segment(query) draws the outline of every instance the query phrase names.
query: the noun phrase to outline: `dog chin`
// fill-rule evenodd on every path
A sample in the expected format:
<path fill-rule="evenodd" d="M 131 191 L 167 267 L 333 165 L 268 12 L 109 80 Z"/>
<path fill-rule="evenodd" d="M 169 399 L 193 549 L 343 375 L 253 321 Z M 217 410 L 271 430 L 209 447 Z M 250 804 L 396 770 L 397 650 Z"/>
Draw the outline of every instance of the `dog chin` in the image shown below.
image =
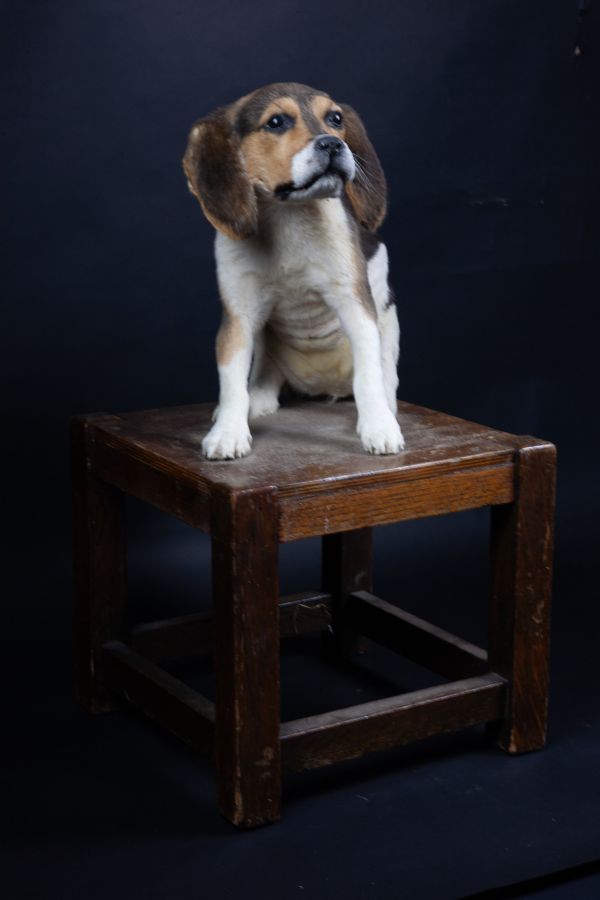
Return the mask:
<path fill-rule="evenodd" d="M 328 172 L 321 176 L 309 186 L 305 188 L 299 188 L 290 192 L 288 199 L 296 201 L 303 201 L 315 199 L 336 198 L 341 196 L 344 186 L 343 178 L 338 173 Z"/>

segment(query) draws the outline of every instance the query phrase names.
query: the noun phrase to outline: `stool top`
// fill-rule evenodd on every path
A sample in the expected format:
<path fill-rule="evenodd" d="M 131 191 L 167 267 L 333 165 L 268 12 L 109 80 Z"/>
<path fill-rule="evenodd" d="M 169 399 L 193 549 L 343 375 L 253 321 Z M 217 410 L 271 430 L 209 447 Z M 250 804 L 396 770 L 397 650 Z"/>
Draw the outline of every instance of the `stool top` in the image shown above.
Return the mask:
<path fill-rule="evenodd" d="M 356 431 L 357 410 L 353 401 L 336 402 L 299 400 L 286 403 L 275 414 L 260 418 L 251 423 L 253 442 L 251 455 L 238 460 L 208 461 L 201 454 L 201 441 L 211 426 L 212 404 L 174 407 L 128 413 L 104 419 L 98 424 L 130 449 L 172 465 L 183 475 L 197 479 L 207 487 L 218 485 L 238 491 L 275 485 L 280 493 L 287 494 L 348 480 L 357 483 L 365 481 L 397 480 L 404 474 L 412 478 L 419 469 L 454 469 L 461 466 L 488 465 L 510 458 L 521 442 L 513 435 L 405 402 L 399 402 L 399 419 L 406 441 L 406 449 L 399 454 L 376 456 L 364 451 Z"/>
<path fill-rule="evenodd" d="M 184 406 L 113 415 L 101 414 L 73 419 L 75 442 L 84 428 L 87 466 L 107 482 L 178 517 L 201 530 L 212 531 L 217 509 L 239 507 L 242 496 L 276 492 L 278 540 L 289 540 L 512 501 L 515 495 L 515 459 L 522 449 L 547 443 L 533 438 L 516 436 L 404 402 L 399 403 L 399 417 L 406 441 L 406 450 L 396 455 L 376 456 L 365 452 L 356 433 L 357 410 L 353 401 L 325 402 L 300 400 L 287 403 L 275 414 L 252 422 L 253 448 L 249 457 L 230 461 L 208 461 L 201 454 L 201 440 L 211 426 L 212 404 Z"/>

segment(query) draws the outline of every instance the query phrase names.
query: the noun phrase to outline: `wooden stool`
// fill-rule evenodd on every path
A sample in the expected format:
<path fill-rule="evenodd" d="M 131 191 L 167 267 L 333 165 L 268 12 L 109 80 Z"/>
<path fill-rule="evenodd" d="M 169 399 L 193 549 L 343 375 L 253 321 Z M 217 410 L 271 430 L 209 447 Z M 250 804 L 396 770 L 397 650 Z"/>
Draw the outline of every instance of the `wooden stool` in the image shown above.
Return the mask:
<path fill-rule="evenodd" d="M 293 769 L 316 767 L 486 721 L 499 747 L 510 752 L 530 751 L 544 746 L 547 715 L 549 632 L 555 472 L 555 446 L 529 437 L 518 437 L 402 402 L 398 410 L 408 449 L 398 456 L 371 456 L 363 451 L 355 431 L 356 406 L 346 403 L 297 402 L 254 424 L 253 452 L 243 460 L 211 463 L 201 457 L 200 440 L 209 428 L 212 406 L 200 405 L 125 414 L 76 417 L 72 422 L 79 690 L 81 702 L 94 713 L 110 709 L 117 693 L 196 748 L 212 750 L 216 762 L 220 809 L 234 824 L 251 827 L 279 818 L 282 764 Z M 492 581 L 488 653 L 371 595 L 371 526 L 485 506 L 492 505 Z M 279 636 L 315 629 L 330 625 L 340 647 L 362 634 L 453 680 L 445 684 L 298 720 L 280 723 Z M 125 578 L 124 493 L 148 502 L 211 535 L 214 620 L 198 615 L 139 625 L 128 634 L 125 624 Z M 280 599 L 278 585 L 278 543 L 316 535 L 322 536 L 322 583 L 318 591 Z M 199 654 L 214 644 L 216 689 L 215 704 L 157 666 L 157 661 Z"/>

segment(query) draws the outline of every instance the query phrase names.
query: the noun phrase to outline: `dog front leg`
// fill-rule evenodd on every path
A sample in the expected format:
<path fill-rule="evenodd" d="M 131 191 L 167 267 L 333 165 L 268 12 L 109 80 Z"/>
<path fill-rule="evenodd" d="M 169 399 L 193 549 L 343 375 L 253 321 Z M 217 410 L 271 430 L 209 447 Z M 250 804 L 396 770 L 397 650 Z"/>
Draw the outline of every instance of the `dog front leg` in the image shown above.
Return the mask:
<path fill-rule="evenodd" d="M 202 451 L 207 458 L 217 460 L 232 459 L 245 456 L 250 452 L 252 439 L 248 424 L 249 405 L 248 378 L 252 359 L 254 336 L 252 324 L 247 317 L 230 313 L 225 308 L 216 343 L 216 349 L 220 388 L 219 395 L 219 404 L 215 412 L 213 427 L 202 441 Z"/>
<path fill-rule="evenodd" d="M 404 439 L 396 418 L 388 404 L 382 366 L 380 335 L 376 321 L 359 301 L 353 298 L 351 302 L 339 305 L 337 311 L 343 328 L 349 338 L 352 350 L 354 371 L 353 382 L 353 391 L 358 413 L 357 430 L 365 450 L 377 454 L 391 454 L 400 452 L 404 446 Z"/>
<path fill-rule="evenodd" d="M 279 394 L 285 378 L 274 362 L 267 351 L 267 341 L 264 329 L 256 335 L 254 346 L 254 356 L 249 383 L 250 407 L 249 416 L 251 421 L 263 416 L 270 415 L 276 412 L 279 407 Z"/>

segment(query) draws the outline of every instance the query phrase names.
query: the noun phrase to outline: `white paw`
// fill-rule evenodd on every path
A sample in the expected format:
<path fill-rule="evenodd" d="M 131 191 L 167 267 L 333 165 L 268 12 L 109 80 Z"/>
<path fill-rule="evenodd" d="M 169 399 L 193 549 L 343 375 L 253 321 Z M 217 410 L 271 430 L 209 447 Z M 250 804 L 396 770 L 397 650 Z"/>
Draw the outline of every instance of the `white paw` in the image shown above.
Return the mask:
<path fill-rule="evenodd" d="M 277 395 L 271 390 L 263 388 L 254 388 L 250 390 L 250 410 L 249 415 L 251 419 L 255 419 L 259 417 L 275 413 L 279 407 Z"/>
<path fill-rule="evenodd" d="M 371 453 L 378 454 L 394 454 L 399 452 L 404 448 L 405 444 L 403 436 L 397 421 L 391 412 L 387 409 L 385 414 L 372 418 L 360 420 L 357 426 L 357 431 L 361 439 L 364 449 Z"/>
<path fill-rule="evenodd" d="M 247 423 L 243 422 L 229 425 L 217 422 L 202 441 L 202 450 L 205 456 L 209 459 L 219 460 L 240 458 L 247 455 L 251 449 L 252 438 Z"/>

